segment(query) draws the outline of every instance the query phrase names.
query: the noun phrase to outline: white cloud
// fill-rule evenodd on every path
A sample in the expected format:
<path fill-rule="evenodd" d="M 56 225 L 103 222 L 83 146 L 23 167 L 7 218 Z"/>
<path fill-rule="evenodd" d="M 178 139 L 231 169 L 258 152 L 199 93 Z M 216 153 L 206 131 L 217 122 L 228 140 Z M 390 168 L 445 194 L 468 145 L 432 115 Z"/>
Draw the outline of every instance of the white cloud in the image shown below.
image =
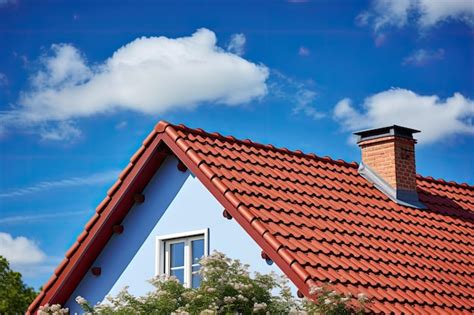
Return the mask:
<path fill-rule="evenodd" d="M 90 211 L 59 211 L 61 212 L 47 213 L 31 214 L 15 216 L 12 216 L 0 218 L 0 225 L 24 224 L 28 224 L 35 223 L 41 221 L 60 218 L 65 217 L 78 216 L 90 213 Z"/>
<path fill-rule="evenodd" d="M 237 55 L 241 56 L 244 54 L 245 50 L 246 38 L 244 34 L 240 33 L 232 35 L 229 43 L 227 49 L 228 51 Z"/>
<path fill-rule="evenodd" d="M 417 129 L 421 131 L 417 136 L 421 143 L 428 144 L 455 135 L 463 134 L 474 135 L 474 126 L 472 122 L 474 115 L 474 101 L 458 93 L 444 100 L 435 95 L 431 96 L 419 95 L 409 90 L 396 88 L 381 92 L 368 97 L 364 100 L 361 110 L 356 109 L 351 103 L 351 99 L 345 98 L 338 102 L 334 109 L 334 118 L 341 123 L 344 129 L 351 130 L 380 127 L 395 124 Z"/>
<path fill-rule="evenodd" d="M 0 255 L 6 258 L 13 266 L 17 265 L 32 264 L 36 264 L 41 262 L 46 259 L 46 255 L 38 246 L 35 242 L 25 237 L 21 236 L 14 238 L 9 233 L 0 232 Z"/>
<path fill-rule="evenodd" d="M 358 25 L 371 25 L 377 34 L 388 28 L 402 28 L 413 22 L 422 30 L 425 30 L 446 21 L 457 21 L 465 23 L 470 26 L 474 26 L 474 6 L 472 0 L 377 0 L 373 0 L 370 10 L 363 12 L 357 16 L 356 21 Z"/>
<path fill-rule="evenodd" d="M 428 64 L 434 61 L 443 59 L 445 54 L 444 49 L 432 50 L 418 49 L 408 56 L 403 60 L 402 64 L 405 65 L 423 66 Z"/>
<path fill-rule="evenodd" d="M 157 114 L 181 108 L 193 108 L 201 104 L 209 102 L 231 106 L 249 102 L 262 97 L 267 93 L 266 81 L 268 76 L 268 69 L 263 65 L 258 65 L 216 46 L 217 38 L 211 30 L 200 29 L 191 36 L 178 38 L 154 37 L 144 37 L 136 39 L 117 50 L 111 57 L 102 63 L 91 66 L 80 51 L 70 44 L 56 44 L 51 47 L 51 55 L 41 57 L 42 70 L 34 74 L 31 79 L 32 84 L 31 89 L 22 92 L 16 106 L 0 115 L 0 124 L 18 126 L 63 121 L 121 110 L 129 110 L 147 114 Z M 46 137 L 59 139 L 64 137 L 46 133 Z"/>
<path fill-rule="evenodd" d="M 45 140 L 62 141 L 69 141 L 80 137 L 82 133 L 81 130 L 76 127 L 72 121 L 61 121 L 54 124 L 50 124 L 45 126 L 40 129 L 40 135 L 41 139 Z"/>
<path fill-rule="evenodd" d="M 474 24 L 474 4 L 472 0 L 451 0 L 447 1 L 437 0 L 419 0 L 418 9 L 421 14 L 419 21 L 419 24 L 424 27 L 429 27 L 443 21 L 450 20 L 458 20 L 466 23 L 472 27 Z"/>
<path fill-rule="evenodd" d="M 307 47 L 301 46 L 300 47 L 298 53 L 301 56 L 308 56 L 310 55 L 310 51 Z"/>
<path fill-rule="evenodd" d="M 128 123 L 127 121 L 122 121 L 120 122 L 115 125 L 115 129 L 118 130 L 122 129 L 126 127 L 127 127 Z"/>
<path fill-rule="evenodd" d="M 317 120 L 326 117 L 324 113 L 318 111 L 314 106 L 314 104 L 317 94 L 315 91 L 308 89 L 302 86 L 296 93 L 295 97 L 296 105 L 293 109 L 293 113 L 297 114 L 302 113 L 312 119 Z"/>
<path fill-rule="evenodd" d="M 115 170 L 109 170 L 107 171 L 101 172 L 87 176 L 81 177 L 74 177 L 63 179 L 56 180 L 52 181 L 43 181 L 33 185 L 26 187 L 22 188 L 18 188 L 6 191 L 0 193 L 0 199 L 6 198 L 17 197 L 50 190 L 81 186 L 99 185 L 111 182 L 117 178 L 119 171 Z"/>
<path fill-rule="evenodd" d="M 317 94 L 314 88 L 314 82 L 311 80 L 304 81 L 295 79 L 285 75 L 279 71 L 273 70 L 272 73 L 272 80 L 270 87 L 271 94 L 275 97 L 283 100 L 292 106 L 292 110 L 293 114 L 302 114 L 316 120 L 325 117 L 326 115 L 318 110 L 314 104 L 317 96 Z"/>
<path fill-rule="evenodd" d="M 52 56 L 48 55 L 44 55 L 40 58 L 40 62 L 45 68 L 33 75 L 31 79 L 33 87 L 36 91 L 41 91 L 49 89 L 59 90 L 76 85 L 83 84 L 92 77 L 93 73 L 91 69 L 86 64 L 87 62 L 81 52 L 71 45 L 69 44 L 53 44 L 51 47 Z"/>

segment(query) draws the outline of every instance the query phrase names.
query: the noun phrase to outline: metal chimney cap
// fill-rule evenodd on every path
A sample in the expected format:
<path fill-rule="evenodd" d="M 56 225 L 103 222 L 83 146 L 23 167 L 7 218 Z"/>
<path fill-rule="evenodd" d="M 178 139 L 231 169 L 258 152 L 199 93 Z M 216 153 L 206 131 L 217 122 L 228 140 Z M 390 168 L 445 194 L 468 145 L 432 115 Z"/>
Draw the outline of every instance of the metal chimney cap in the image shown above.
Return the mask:
<path fill-rule="evenodd" d="M 358 135 L 358 142 L 366 140 L 374 139 L 387 136 L 396 136 L 405 138 L 410 139 L 414 139 L 413 136 L 414 133 L 418 133 L 421 131 L 405 127 L 396 125 L 382 127 L 380 128 L 370 129 L 354 132 L 354 135 Z"/>

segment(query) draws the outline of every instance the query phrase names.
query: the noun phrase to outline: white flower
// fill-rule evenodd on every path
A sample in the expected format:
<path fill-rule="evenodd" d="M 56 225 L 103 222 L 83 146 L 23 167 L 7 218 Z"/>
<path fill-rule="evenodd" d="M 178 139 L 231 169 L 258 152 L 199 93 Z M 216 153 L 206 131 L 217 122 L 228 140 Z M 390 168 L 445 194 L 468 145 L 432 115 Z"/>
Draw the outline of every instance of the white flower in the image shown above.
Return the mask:
<path fill-rule="evenodd" d="M 322 287 L 312 286 L 311 285 L 309 293 L 312 295 L 323 291 L 323 288 Z"/>
<path fill-rule="evenodd" d="M 327 305 L 332 303 L 332 300 L 330 299 L 325 299 L 324 301 L 324 305 L 325 303 Z"/>
<path fill-rule="evenodd" d="M 60 310 L 61 308 L 62 307 L 58 304 L 55 304 L 51 306 L 50 309 L 52 312 L 56 312 Z"/>
<path fill-rule="evenodd" d="M 328 293 L 328 296 L 332 297 L 336 295 L 337 294 L 336 291 L 332 291 Z"/>
<path fill-rule="evenodd" d="M 39 309 L 37 313 L 39 314 L 37 315 L 47 315 L 49 313 L 50 307 L 48 303 L 44 305 L 39 307 Z"/>
<path fill-rule="evenodd" d="M 80 296 L 79 296 L 77 297 L 76 297 L 75 301 L 80 305 L 82 305 L 87 304 L 87 300 L 84 298 Z"/>
<path fill-rule="evenodd" d="M 234 297 L 227 296 L 225 297 L 224 298 L 224 302 L 227 303 L 232 303 L 237 299 Z"/>
<path fill-rule="evenodd" d="M 350 300 L 350 298 L 348 297 L 343 297 L 339 300 L 344 303 Z"/>
<path fill-rule="evenodd" d="M 263 310 L 267 307 L 266 303 L 262 302 L 263 303 L 255 303 L 253 309 L 254 312 L 259 312 L 257 311 Z"/>
<path fill-rule="evenodd" d="M 363 293 L 359 293 L 357 296 L 358 300 L 363 301 L 367 300 L 367 296 Z"/>

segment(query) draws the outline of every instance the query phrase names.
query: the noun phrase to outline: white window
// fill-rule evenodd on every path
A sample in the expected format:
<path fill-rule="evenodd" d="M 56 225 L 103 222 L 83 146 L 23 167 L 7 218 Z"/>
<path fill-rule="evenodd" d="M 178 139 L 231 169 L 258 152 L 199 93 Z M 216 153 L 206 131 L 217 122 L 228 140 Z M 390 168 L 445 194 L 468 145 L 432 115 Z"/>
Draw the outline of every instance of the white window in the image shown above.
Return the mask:
<path fill-rule="evenodd" d="M 157 237 L 156 247 L 156 275 L 164 274 L 174 276 L 186 287 L 190 287 L 195 288 L 200 286 L 201 279 L 199 273 L 201 267 L 199 262 L 202 257 L 208 255 L 208 229 L 162 236 Z"/>

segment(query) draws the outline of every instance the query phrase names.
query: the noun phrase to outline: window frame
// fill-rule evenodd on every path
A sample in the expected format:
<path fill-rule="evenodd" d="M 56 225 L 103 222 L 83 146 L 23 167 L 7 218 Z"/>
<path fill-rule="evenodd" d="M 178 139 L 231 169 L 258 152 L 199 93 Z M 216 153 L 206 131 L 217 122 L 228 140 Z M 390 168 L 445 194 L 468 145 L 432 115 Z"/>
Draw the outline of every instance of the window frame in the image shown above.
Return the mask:
<path fill-rule="evenodd" d="M 204 239 L 204 256 L 209 256 L 209 228 L 205 229 L 197 230 L 179 233 L 176 233 L 158 236 L 156 237 L 155 260 L 155 276 L 166 275 L 170 276 L 170 266 L 171 262 L 170 255 L 170 245 L 177 243 L 184 242 L 184 281 L 183 285 L 188 288 L 190 288 L 192 283 L 192 250 L 191 241 Z"/>

